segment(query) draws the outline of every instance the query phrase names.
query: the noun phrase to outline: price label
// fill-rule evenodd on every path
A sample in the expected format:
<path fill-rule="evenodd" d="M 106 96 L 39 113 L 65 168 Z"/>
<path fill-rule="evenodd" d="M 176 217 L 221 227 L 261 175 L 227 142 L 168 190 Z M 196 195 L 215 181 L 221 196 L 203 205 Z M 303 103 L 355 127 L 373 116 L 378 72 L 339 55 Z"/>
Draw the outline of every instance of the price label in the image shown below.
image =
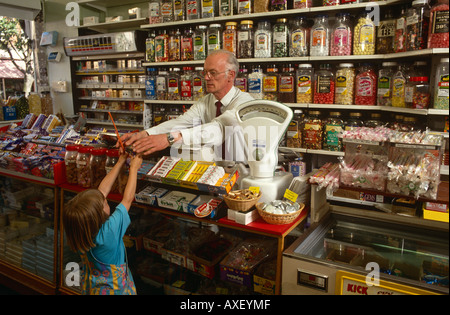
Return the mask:
<path fill-rule="evenodd" d="M 288 199 L 289 201 L 296 202 L 298 197 L 298 196 L 299 195 L 294 192 L 288 189 L 287 188 L 284 194 L 284 198 Z"/>
<path fill-rule="evenodd" d="M 259 193 L 260 189 L 260 187 L 259 187 L 252 186 L 248 188 L 252 193 L 257 194 Z"/>

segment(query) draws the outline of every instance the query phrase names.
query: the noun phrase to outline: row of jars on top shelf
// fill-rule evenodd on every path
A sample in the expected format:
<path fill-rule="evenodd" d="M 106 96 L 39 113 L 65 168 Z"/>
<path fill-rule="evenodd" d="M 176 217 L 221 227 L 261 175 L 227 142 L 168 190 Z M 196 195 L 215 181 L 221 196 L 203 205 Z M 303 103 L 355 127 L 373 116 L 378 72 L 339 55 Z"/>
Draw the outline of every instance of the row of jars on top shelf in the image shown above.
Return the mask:
<path fill-rule="evenodd" d="M 319 68 L 314 69 L 312 64 L 299 64 L 296 69 L 293 64 L 284 64 L 280 67 L 275 64 L 269 64 L 265 70 L 259 65 L 254 65 L 250 72 L 243 64 L 235 81 L 235 86 L 246 92 L 250 93 L 255 99 L 267 99 L 287 103 L 309 104 L 370 105 L 404 107 L 426 109 L 432 104 L 434 108 L 443 109 L 449 109 L 448 85 L 449 69 L 448 58 L 442 58 L 443 63 L 438 66 L 434 91 L 431 91 L 428 77 L 429 67 L 426 61 L 398 64 L 394 62 L 383 62 L 378 69 L 372 64 L 363 63 L 357 67 L 351 63 L 339 63 L 335 70 L 328 64 L 321 64 Z M 148 73 L 146 81 L 146 99 L 153 100 L 175 100 L 196 101 L 205 94 L 203 67 L 184 67 L 182 71 L 180 68 L 173 68 L 168 72 L 164 69 L 148 68 Z"/>
<path fill-rule="evenodd" d="M 420 50 L 428 48 L 449 48 L 448 11 L 448 0 L 441 0 L 430 10 L 427 0 L 414 0 L 411 7 L 403 5 L 395 10 L 391 7 L 383 7 L 381 20 L 378 25 L 373 21 L 372 12 L 363 10 L 354 24 L 350 13 L 343 12 L 336 14 L 334 23 L 330 23 L 328 14 L 317 15 L 312 25 L 306 17 L 298 16 L 290 22 L 285 18 L 278 18 L 274 24 L 268 21 L 259 21 L 256 26 L 252 20 L 232 21 L 223 24 L 197 25 L 195 29 L 188 27 L 182 33 L 179 29 L 161 30 L 156 34 L 155 30 L 150 31 L 146 43 L 146 62 L 158 62 L 200 60 L 205 59 L 209 52 L 220 49 L 231 51 L 239 58 L 259 58 L 282 57 L 367 55 Z M 394 12 L 399 12 L 395 17 Z"/>

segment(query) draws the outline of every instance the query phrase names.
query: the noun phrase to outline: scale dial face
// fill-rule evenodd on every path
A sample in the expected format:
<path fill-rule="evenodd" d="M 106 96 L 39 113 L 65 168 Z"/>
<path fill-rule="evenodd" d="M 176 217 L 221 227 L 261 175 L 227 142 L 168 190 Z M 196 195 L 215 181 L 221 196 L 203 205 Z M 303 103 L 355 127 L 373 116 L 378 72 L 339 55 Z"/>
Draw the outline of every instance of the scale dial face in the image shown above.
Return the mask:
<path fill-rule="evenodd" d="M 286 120 L 287 116 L 287 112 L 277 107 L 272 106 L 263 104 L 257 104 L 251 105 L 246 107 L 239 111 L 239 115 L 242 121 L 245 121 L 252 118 L 256 118 L 262 116 L 270 118 L 280 123 Z"/>

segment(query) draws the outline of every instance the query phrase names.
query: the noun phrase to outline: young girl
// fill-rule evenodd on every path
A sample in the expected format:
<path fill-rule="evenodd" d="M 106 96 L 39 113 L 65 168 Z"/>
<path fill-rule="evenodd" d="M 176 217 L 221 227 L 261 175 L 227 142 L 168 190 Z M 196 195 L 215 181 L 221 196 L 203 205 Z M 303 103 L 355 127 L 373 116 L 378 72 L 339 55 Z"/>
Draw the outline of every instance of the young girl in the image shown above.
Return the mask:
<path fill-rule="evenodd" d="M 121 154 L 116 165 L 104 178 L 97 189 L 89 189 L 80 193 L 67 203 L 63 210 L 63 223 L 68 245 L 74 251 L 80 253 L 84 265 L 81 271 L 82 294 L 103 295 L 136 295 L 136 290 L 131 273 L 128 266 L 125 246 L 122 239 L 130 222 L 128 211 L 134 199 L 137 181 L 137 173 L 142 163 L 142 157 L 138 155 L 131 157 L 128 181 L 124 192 L 122 201 L 111 215 L 110 208 L 106 199 L 127 158 L 128 154 Z"/>

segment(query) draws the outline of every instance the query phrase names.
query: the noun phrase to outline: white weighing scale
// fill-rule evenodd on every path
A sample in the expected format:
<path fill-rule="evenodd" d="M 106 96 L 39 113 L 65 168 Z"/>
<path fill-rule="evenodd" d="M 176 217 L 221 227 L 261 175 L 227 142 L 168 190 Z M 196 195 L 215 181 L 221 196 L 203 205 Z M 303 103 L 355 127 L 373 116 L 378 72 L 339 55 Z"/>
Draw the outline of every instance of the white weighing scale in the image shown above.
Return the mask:
<path fill-rule="evenodd" d="M 237 124 L 241 126 L 246 146 L 245 151 L 250 170 L 249 174 L 239 174 L 245 176 L 240 183 L 240 189 L 252 187 L 259 187 L 262 194 L 260 202 L 279 200 L 283 197 L 285 191 L 289 186 L 293 178 L 292 174 L 288 172 L 276 172 L 278 161 L 278 146 L 293 117 L 292 110 L 287 106 L 277 102 L 266 100 L 255 100 L 239 105 L 236 110 Z"/>

